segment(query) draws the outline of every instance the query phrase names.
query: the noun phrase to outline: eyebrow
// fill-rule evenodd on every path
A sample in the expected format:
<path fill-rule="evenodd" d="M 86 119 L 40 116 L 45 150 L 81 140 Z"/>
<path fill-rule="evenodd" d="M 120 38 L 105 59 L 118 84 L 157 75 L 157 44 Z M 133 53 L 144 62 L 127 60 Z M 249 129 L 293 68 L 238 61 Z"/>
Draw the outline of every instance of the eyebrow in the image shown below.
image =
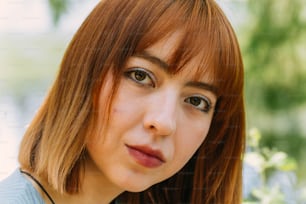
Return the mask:
<path fill-rule="evenodd" d="M 164 71 L 169 72 L 169 67 L 170 67 L 168 63 L 161 59 L 151 54 L 146 51 L 142 51 L 142 52 L 137 53 L 133 56 L 138 57 L 139 57 L 149 61 L 154 64 L 162 68 Z"/>
<path fill-rule="evenodd" d="M 217 88 L 213 85 L 208 83 L 197 81 L 189 81 L 191 82 L 187 82 L 186 85 L 186 86 L 198 88 L 206 90 L 212 93 L 216 96 L 217 96 Z"/>
<path fill-rule="evenodd" d="M 166 72 L 169 73 L 169 64 L 163 60 L 151 54 L 146 51 L 142 51 L 142 52 L 137 53 L 133 56 L 135 57 L 139 57 L 149 61 L 154 64 L 161 68 Z M 186 83 L 186 86 L 203 89 L 211 92 L 216 96 L 217 96 L 217 88 L 213 85 L 208 83 L 197 81 L 191 81 Z"/>

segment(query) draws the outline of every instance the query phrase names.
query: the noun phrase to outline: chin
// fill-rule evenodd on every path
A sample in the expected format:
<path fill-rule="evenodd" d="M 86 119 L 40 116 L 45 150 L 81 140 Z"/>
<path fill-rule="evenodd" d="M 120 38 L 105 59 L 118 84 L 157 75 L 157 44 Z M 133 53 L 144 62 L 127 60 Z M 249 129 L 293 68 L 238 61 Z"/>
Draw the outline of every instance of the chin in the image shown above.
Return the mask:
<path fill-rule="evenodd" d="M 133 192 L 135 193 L 144 191 L 149 188 L 153 185 L 155 184 L 149 185 L 135 185 L 135 183 L 131 185 L 125 186 L 125 190 L 129 192 Z"/>
<path fill-rule="evenodd" d="M 137 193 L 137 192 L 141 192 L 146 190 L 157 183 L 159 182 L 150 181 L 152 182 L 144 180 L 146 179 L 130 179 L 130 178 L 124 181 L 121 180 L 121 181 L 122 182 L 118 181 L 117 185 L 121 187 L 125 191 Z"/>
<path fill-rule="evenodd" d="M 116 173 L 115 170 L 111 172 L 109 178 L 112 183 L 120 188 L 125 191 L 137 193 L 137 192 L 141 192 L 146 190 L 152 186 L 166 179 L 168 177 L 158 175 L 154 175 L 154 173 L 150 172 L 143 172 L 128 168 L 129 169 L 123 168 L 119 168 L 118 166 Z"/>

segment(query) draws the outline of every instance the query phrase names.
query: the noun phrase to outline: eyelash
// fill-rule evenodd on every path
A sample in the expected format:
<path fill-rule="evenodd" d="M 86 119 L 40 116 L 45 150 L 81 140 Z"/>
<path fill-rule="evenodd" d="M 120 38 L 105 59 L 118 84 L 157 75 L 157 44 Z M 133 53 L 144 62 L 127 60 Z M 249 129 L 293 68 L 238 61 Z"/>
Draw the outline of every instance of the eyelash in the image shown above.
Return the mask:
<path fill-rule="evenodd" d="M 132 80 L 136 83 L 142 86 L 148 86 L 154 88 L 156 87 L 156 84 L 154 74 L 149 71 L 142 68 L 132 68 L 127 71 L 124 74 L 126 77 Z M 209 99 L 203 96 L 196 95 L 194 96 L 189 97 L 185 99 L 184 98 L 184 102 L 189 103 L 189 104 L 202 112 L 208 113 L 210 111 L 211 107 L 211 103 Z M 146 78 L 150 82 L 144 82 Z M 200 103 L 198 104 L 191 104 L 195 102 Z M 137 73 L 139 78 L 140 77 L 142 77 L 137 79 L 137 75 L 136 75 Z M 205 107 L 199 107 L 200 105 Z M 143 76 L 140 76 L 138 75 L 142 75 Z"/>
<path fill-rule="evenodd" d="M 208 113 L 210 111 L 211 107 L 211 103 L 209 99 L 205 97 L 201 96 L 192 96 L 187 98 L 183 101 L 188 103 L 197 109 L 203 112 Z M 199 103 L 198 102 L 200 103 L 196 105 L 197 104 L 193 104 L 191 103 L 195 102 Z M 201 106 L 201 107 L 198 106 L 202 105 Z M 193 101 L 196 100 L 198 101 Z M 205 107 L 202 107 L 203 106 Z"/>
<path fill-rule="evenodd" d="M 133 68 L 124 73 L 124 75 L 135 82 L 140 85 L 146 86 L 150 86 L 154 88 L 155 88 L 156 84 L 155 81 L 156 81 L 154 76 L 153 75 L 153 74 L 146 70 L 142 68 Z M 143 75 L 139 77 L 145 77 L 142 79 L 137 79 L 137 75 L 135 74 L 141 75 Z M 144 82 L 145 79 L 147 79 L 150 81 L 148 82 Z"/>

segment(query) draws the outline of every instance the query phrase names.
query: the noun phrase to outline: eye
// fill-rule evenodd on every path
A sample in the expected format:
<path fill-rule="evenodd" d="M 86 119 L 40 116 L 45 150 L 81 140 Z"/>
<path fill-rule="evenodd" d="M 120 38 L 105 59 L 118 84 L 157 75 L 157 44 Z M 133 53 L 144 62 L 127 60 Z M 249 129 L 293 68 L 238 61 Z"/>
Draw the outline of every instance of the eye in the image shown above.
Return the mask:
<path fill-rule="evenodd" d="M 209 99 L 205 97 L 201 96 L 192 96 L 187 98 L 183 101 L 187 103 L 188 103 L 193 106 L 197 109 L 198 109 L 203 112 L 204 112 L 208 113 L 211 108 L 211 103 Z"/>
<path fill-rule="evenodd" d="M 126 72 L 125 71 L 125 76 L 137 83 L 141 85 L 149 86 L 154 87 L 155 87 L 154 78 L 152 73 L 142 68 L 134 68 L 132 69 L 131 69 Z"/>

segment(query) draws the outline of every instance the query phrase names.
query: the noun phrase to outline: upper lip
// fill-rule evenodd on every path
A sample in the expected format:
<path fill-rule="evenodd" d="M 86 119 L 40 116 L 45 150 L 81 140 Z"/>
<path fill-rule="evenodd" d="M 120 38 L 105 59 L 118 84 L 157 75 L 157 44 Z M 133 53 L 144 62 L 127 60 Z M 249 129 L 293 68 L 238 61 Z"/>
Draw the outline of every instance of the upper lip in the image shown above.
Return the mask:
<path fill-rule="evenodd" d="M 145 145 L 125 145 L 129 148 L 131 148 L 141 152 L 148 155 L 156 158 L 163 162 L 165 162 L 166 161 L 164 156 L 162 152 L 160 150 L 154 149 L 152 147 Z"/>

